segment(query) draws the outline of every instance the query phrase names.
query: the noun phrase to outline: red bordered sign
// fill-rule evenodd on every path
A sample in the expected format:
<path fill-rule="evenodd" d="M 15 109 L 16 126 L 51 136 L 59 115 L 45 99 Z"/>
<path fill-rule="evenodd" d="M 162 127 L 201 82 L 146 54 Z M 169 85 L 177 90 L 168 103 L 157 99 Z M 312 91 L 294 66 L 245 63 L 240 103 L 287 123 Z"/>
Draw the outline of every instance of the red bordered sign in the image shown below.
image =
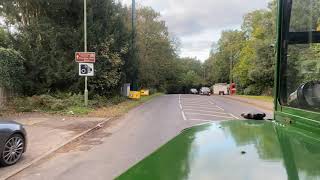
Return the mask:
<path fill-rule="evenodd" d="M 96 56 L 95 52 L 76 52 L 75 55 L 75 61 L 81 63 L 94 63 L 96 60 Z"/>

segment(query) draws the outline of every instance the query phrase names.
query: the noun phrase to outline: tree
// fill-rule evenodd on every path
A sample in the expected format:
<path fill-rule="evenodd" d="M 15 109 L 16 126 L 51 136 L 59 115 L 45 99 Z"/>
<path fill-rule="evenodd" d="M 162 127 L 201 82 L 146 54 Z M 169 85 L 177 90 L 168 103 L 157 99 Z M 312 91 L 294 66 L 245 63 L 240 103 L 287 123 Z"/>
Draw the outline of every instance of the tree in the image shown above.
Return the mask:
<path fill-rule="evenodd" d="M 62 1 L 56 0 L 41 1 L 35 0 L 5 0 L 0 3 L 3 7 L 0 11 L 8 23 L 13 25 L 17 28 L 11 36 L 14 37 L 14 49 L 21 52 L 21 54 L 26 60 L 24 64 L 27 74 L 28 81 L 24 83 L 27 95 L 39 94 L 58 91 L 64 91 L 81 92 L 82 88 L 83 78 L 79 78 L 77 74 L 78 69 L 77 65 L 74 61 L 74 52 L 83 50 L 83 1 L 73 0 Z M 129 56 L 129 41 L 131 38 L 131 34 L 125 24 L 125 19 L 127 15 L 127 10 L 117 3 L 112 0 L 88 0 L 88 50 L 93 51 L 97 53 L 96 76 L 90 79 L 90 89 L 100 94 L 110 93 L 119 87 L 125 71 L 124 65 Z"/>
<path fill-rule="evenodd" d="M 8 90 L 13 90 L 17 92 L 21 92 L 22 90 L 23 84 L 26 79 L 25 78 L 25 70 L 23 65 L 24 61 L 24 60 L 20 54 L 16 51 L 12 49 L 7 49 L 0 47 L 0 83 L 2 88 L 4 88 Z"/>
<path fill-rule="evenodd" d="M 209 74 L 208 80 L 211 84 L 216 83 L 222 83 L 229 82 L 231 78 L 230 76 L 230 72 L 231 70 L 238 61 L 238 56 L 243 46 L 245 39 L 244 34 L 242 31 L 234 30 L 230 30 L 226 31 L 223 31 L 221 37 L 216 46 L 214 46 L 214 50 L 210 51 L 212 52 L 209 59 L 208 59 L 206 63 L 207 68 L 205 69 L 209 69 Z"/>
<path fill-rule="evenodd" d="M 176 55 L 175 51 L 176 46 L 169 35 L 167 26 L 166 26 L 164 21 L 160 20 L 160 14 L 156 12 L 150 7 L 142 7 L 137 10 L 137 42 L 139 65 L 139 80 L 142 87 L 154 88 L 161 89 L 165 89 L 165 85 L 167 80 L 172 78 L 172 72 Z"/>
<path fill-rule="evenodd" d="M 12 45 L 11 41 L 10 40 L 8 33 L 5 31 L 6 30 L 0 27 L 0 47 L 8 48 L 8 47 Z"/>

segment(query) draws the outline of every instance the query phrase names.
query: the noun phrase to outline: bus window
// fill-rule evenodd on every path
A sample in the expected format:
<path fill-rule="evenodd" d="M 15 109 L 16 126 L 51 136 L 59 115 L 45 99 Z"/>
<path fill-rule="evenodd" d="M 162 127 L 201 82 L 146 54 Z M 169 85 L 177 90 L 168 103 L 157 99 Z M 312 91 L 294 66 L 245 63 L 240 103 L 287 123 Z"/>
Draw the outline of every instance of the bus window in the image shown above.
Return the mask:
<path fill-rule="evenodd" d="M 307 110 L 320 111 L 320 0 L 287 0 L 288 13 L 284 16 L 289 22 L 285 42 L 285 56 L 282 61 L 282 65 L 284 68 L 282 80 L 282 101 L 283 105 Z"/>

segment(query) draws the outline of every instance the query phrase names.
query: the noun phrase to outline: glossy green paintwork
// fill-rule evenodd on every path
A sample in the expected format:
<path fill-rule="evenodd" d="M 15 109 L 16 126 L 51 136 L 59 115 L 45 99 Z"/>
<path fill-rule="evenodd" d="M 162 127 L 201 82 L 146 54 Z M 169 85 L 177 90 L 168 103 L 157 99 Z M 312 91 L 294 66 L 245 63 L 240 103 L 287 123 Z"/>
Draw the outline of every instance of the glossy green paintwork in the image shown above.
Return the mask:
<path fill-rule="evenodd" d="M 309 134 L 289 126 L 284 126 L 275 122 L 259 121 L 225 121 L 225 122 L 203 125 L 187 129 L 174 139 L 116 179 L 121 180 L 186 180 L 193 179 L 197 180 L 226 179 L 241 179 L 245 180 L 266 179 L 320 179 L 320 138 L 314 134 Z"/>

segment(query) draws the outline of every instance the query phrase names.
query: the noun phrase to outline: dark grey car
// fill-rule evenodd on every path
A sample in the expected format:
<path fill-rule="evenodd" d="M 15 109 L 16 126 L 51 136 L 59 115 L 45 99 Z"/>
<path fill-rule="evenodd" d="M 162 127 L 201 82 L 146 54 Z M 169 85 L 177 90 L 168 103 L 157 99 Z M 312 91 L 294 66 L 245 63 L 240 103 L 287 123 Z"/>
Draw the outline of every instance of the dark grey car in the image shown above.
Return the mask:
<path fill-rule="evenodd" d="M 9 166 L 14 164 L 18 162 L 21 158 L 23 154 L 26 150 L 27 139 L 26 138 L 26 132 L 24 128 L 21 124 L 15 122 L 9 121 L 0 121 L 0 166 Z"/>

